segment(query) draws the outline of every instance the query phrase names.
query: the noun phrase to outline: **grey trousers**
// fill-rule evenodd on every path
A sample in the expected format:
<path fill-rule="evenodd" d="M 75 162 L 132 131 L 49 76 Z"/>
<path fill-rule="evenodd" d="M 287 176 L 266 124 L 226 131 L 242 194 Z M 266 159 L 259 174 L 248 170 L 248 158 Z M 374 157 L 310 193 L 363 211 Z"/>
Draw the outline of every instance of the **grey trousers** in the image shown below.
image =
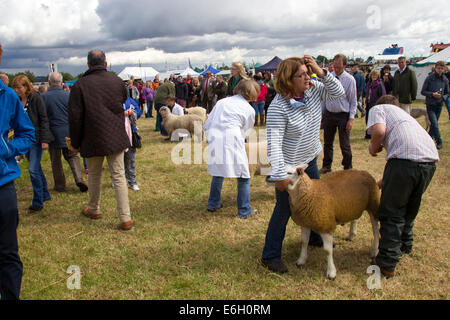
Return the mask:
<path fill-rule="evenodd" d="M 67 148 L 49 148 L 51 162 L 54 181 L 54 189 L 58 191 L 65 191 L 66 187 L 66 181 L 65 177 L 61 158 L 61 154 L 68 163 L 72 171 L 75 183 L 85 182 L 83 180 L 80 162 L 80 159 L 77 153 L 71 151 Z"/>

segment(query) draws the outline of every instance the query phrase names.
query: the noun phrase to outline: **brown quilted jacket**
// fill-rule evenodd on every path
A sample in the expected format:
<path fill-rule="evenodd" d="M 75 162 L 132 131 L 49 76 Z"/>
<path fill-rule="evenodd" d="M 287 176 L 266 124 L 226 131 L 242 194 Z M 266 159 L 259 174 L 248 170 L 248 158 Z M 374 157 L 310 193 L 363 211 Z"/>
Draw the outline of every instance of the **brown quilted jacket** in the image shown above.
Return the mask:
<path fill-rule="evenodd" d="M 123 104 L 127 98 L 127 94 L 125 86 L 120 78 L 113 74 L 107 72 L 106 68 L 97 66 L 90 69 L 75 84 L 71 90 L 68 109 L 69 113 L 69 120 L 71 144 L 73 148 L 78 149 L 83 157 L 87 157 L 106 156 L 119 153 L 130 147 L 129 139 L 125 130 L 124 113 Z"/>

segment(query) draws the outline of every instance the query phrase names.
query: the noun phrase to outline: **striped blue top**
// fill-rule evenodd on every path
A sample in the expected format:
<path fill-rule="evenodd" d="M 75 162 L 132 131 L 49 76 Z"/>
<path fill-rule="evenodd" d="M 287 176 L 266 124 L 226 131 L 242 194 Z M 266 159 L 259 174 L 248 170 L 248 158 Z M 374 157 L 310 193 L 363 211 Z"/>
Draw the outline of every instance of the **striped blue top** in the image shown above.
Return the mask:
<path fill-rule="evenodd" d="M 309 88 L 305 93 L 305 105 L 298 107 L 292 106 L 290 100 L 278 94 L 275 97 L 268 109 L 266 125 L 266 132 L 268 144 L 268 155 L 272 170 L 272 180 L 283 180 L 287 178 L 285 166 L 288 165 L 297 166 L 301 164 L 307 164 L 319 155 L 322 150 L 320 139 L 320 128 L 322 112 L 321 102 L 337 99 L 345 94 L 344 89 L 339 81 L 330 73 L 325 70 L 326 76 L 318 81 L 310 80 L 314 85 Z"/>

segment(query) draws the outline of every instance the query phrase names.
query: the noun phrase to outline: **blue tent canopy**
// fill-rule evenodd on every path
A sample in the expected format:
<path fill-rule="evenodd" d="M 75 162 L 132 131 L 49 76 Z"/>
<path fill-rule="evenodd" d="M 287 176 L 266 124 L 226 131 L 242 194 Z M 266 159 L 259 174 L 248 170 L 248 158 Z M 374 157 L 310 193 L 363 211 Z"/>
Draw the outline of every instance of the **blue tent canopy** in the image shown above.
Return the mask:
<path fill-rule="evenodd" d="M 277 71 L 278 66 L 281 62 L 283 60 L 276 56 L 274 58 L 265 64 L 255 69 L 256 72 Z"/>
<path fill-rule="evenodd" d="M 74 85 L 77 80 L 73 80 L 69 81 L 64 81 L 65 84 L 70 85 Z"/>
<path fill-rule="evenodd" d="M 200 73 L 203 76 L 205 76 L 207 71 L 209 71 L 213 74 L 216 74 L 220 72 L 221 71 L 217 70 L 210 65 L 207 69 Z"/>

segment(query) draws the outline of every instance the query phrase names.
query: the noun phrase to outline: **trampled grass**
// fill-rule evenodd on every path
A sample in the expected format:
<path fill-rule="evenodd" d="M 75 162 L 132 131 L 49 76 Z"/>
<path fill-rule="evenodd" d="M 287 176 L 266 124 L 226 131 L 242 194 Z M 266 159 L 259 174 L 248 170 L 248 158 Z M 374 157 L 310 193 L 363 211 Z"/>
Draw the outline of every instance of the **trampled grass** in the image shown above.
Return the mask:
<path fill-rule="evenodd" d="M 345 242 L 348 226 L 336 228 L 334 258 L 338 273 L 335 281 L 326 280 L 326 256 L 322 249 L 310 249 L 307 265 L 300 269 L 294 266 L 300 252 L 300 229 L 293 222 L 289 222 L 283 247 L 283 260 L 289 268 L 289 273 L 280 276 L 269 272 L 259 264 L 267 227 L 275 202 L 273 189 L 265 186 L 263 177 L 253 177 L 251 184 L 251 202 L 253 207 L 259 209 L 260 214 L 243 221 L 236 218 L 236 180 L 225 179 L 222 193 L 224 208 L 216 213 L 206 213 L 206 208 L 211 177 L 206 173 L 206 165 L 173 165 L 170 155 L 175 143 L 167 143 L 154 129 L 155 119 L 140 119 L 138 123 L 144 146 L 137 153 L 137 173 L 140 192 L 128 191 L 135 228 L 128 232 L 119 232 L 115 198 L 106 162 L 104 172 L 101 209 L 104 218 L 94 221 L 81 216 L 81 210 L 87 203 L 89 195 L 80 193 L 74 183 L 68 165 L 64 162 L 68 193 L 51 192 L 52 200 L 47 202 L 43 211 L 32 214 L 26 211 L 32 200 L 32 190 L 27 169 L 27 161 L 21 162 L 22 176 L 16 182 L 20 211 L 20 222 L 18 230 L 20 253 L 24 268 L 21 299 L 283 299 L 449 299 L 449 216 L 450 208 L 448 197 L 450 182 L 450 125 L 447 121 L 447 113 L 443 109 L 440 125 L 445 147 L 440 152 L 441 160 L 431 184 L 424 196 L 415 227 L 415 241 L 413 253 L 401 258 L 395 279 L 382 280 L 382 290 L 369 290 L 367 285 L 371 237 L 369 217 L 365 213 L 358 224 L 358 234 L 353 242 Z M 367 152 L 368 141 L 364 140 L 364 119 L 358 118 L 355 122 L 351 137 L 355 168 L 367 170 L 377 179 L 381 178 L 385 164 L 384 153 L 373 159 Z M 81 290 L 69 290 L 65 282 L 69 276 L 66 271 L 70 265 L 80 266 L 81 274 Z M 42 163 L 50 189 L 54 188 L 48 152 L 45 152 Z M 333 170 L 340 170 L 340 150 L 336 139 Z"/>

